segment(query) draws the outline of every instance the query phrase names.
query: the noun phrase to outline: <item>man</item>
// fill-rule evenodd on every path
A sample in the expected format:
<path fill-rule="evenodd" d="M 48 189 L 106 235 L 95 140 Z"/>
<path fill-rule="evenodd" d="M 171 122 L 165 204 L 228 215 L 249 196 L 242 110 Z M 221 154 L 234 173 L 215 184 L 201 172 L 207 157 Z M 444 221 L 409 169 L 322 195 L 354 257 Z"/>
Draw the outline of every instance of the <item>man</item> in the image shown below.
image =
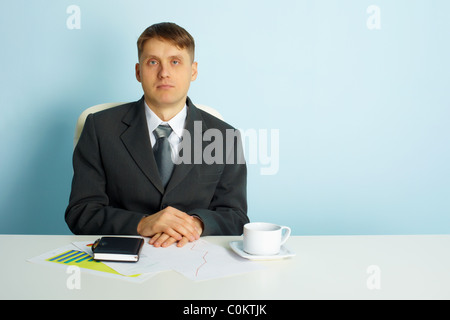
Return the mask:
<path fill-rule="evenodd" d="M 242 149 L 239 135 L 226 135 L 235 128 L 196 107 L 187 96 L 190 84 L 197 76 L 197 64 L 194 60 L 195 45 L 192 36 L 184 29 L 174 23 L 160 23 L 148 27 L 137 40 L 139 62 L 135 66 L 136 78 L 142 85 L 144 95 L 141 100 L 89 115 L 73 156 L 74 173 L 70 198 L 65 217 L 68 227 L 76 234 L 137 234 L 150 238 L 150 245 L 166 247 L 176 243 L 180 247 L 205 235 L 241 235 L 243 224 L 248 223 L 246 195 L 246 165 L 237 159 Z M 222 134 L 223 139 L 233 137 L 229 151 L 230 140 L 214 144 L 224 148 L 213 151 L 219 155 L 219 161 L 198 161 L 200 154 L 211 149 L 207 140 L 193 136 L 211 129 Z"/>

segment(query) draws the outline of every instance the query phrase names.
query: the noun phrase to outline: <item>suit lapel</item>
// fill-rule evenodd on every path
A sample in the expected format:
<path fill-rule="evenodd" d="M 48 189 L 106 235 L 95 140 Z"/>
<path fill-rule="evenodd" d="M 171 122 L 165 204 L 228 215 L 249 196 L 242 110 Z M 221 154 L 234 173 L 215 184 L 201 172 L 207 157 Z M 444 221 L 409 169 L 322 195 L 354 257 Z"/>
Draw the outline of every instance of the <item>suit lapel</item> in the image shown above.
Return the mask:
<path fill-rule="evenodd" d="M 196 150 L 194 147 L 195 139 L 195 135 L 198 135 L 200 133 L 195 131 L 195 122 L 197 126 L 201 125 L 202 130 L 200 140 L 201 138 L 201 151 L 203 154 L 203 132 L 207 129 L 202 117 L 198 110 L 190 100 L 191 99 L 187 98 L 188 113 L 187 115 L 185 129 L 189 132 L 191 140 L 190 150 L 191 152 L 191 159 L 190 163 L 183 163 L 176 165 L 171 178 L 166 188 L 166 192 L 170 191 L 180 183 L 194 166 L 194 151 Z M 199 137 L 196 138 L 199 139 Z"/>
<path fill-rule="evenodd" d="M 144 100 L 143 98 L 137 102 L 134 108 L 131 108 L 129 112 L 125 116 L 122 121 L 129 126 L 128 128 L 121 136 L 122 141 L 133 159 L 147 177 L 158 190 L 162 193 L 164 193 L 164 188 L 160 179 L 157 166 L 154 158 L 149 136 L 145 113 L 145 107 Z"/>

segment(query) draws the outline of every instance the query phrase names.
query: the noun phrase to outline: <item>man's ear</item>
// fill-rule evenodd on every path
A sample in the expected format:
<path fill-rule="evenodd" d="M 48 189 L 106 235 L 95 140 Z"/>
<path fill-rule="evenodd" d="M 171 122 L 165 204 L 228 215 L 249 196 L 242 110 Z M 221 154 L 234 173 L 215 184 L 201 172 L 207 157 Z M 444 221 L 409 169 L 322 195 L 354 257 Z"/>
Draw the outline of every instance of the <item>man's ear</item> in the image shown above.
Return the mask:
<path fill-rule="evenodd" d="M 140 67 L 139 63 L 136 63 L 135 68 L 135 72 L 136 78 L 138 82 L 141 82 Z"/>
<path fill-rule="evenodd" d="M 192 72 L 191 81 L 192 81 L 196 80 L 198 73 L 198 64 L 197 62 L 193 62 L 192 67 Z"/>

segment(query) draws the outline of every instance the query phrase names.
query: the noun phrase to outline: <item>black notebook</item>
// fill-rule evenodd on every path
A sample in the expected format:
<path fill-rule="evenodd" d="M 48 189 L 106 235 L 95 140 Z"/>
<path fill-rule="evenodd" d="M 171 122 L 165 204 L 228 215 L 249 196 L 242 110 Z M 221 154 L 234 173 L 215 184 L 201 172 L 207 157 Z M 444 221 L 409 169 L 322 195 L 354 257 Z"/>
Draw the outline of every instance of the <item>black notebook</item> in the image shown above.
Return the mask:
<path fill-rule="evenodd" d="M 92 246 L 93 256 L 94 260 L 120 261 L 129 262 L 137 262 L 139 259 L 139 254 L 141 249 L 144 242 L 144 238 L 120 237 L 102 237 L 95 242 Z"/>

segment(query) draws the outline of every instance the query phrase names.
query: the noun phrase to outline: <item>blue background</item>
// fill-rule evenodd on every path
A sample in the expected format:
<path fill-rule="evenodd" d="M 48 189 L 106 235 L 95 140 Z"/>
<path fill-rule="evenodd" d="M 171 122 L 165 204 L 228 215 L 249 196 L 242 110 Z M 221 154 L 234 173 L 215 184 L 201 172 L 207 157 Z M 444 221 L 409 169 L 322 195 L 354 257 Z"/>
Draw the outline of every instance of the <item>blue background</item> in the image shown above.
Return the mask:
<path fill-rule="evenodd" d="M 261 163 L 249 165 L 248 187 L 249 215 L 253 221 L 269 221 L 291 226 L 295 235 L 326 234 L 403 234 L 448 233 L 450 224 L 450 153 L 449 148 L 450 122 L 449 63 L 450 1 L 382 1 L 340 0 L 307 1 L 291 0 L 271 1 L 241 0 L 213 1 L 61 0 L 1 1 L 0 5 L 1 48 L 0 53 L 0 144 L 0 233 L 71 234 L 64 221 L 64 211 L 68 201 L 72 172 L 71 161 L 75 123 L 80 113 L 87 107 L 105 102 L 134 101 L 141 97 L 142 90 L 134 75 L 134 66 L 137 61 L 136 40 L 145 27 L 157 22 L 172 21 L 186 28 L 196 39 L 199 77 L 191 86 L 190 96 L 194 102 L 212 106 L 219 110 L 228 122 L 240 129 L 278 129 L 280 135 L 279 169 L 276 175 L 260 175 Z M 65 11 L 71 5 L 78 5 L 81 11 L 80 29 L 68 29 L 65 21 L 72 15 Z M 365 22 L 372 16 L 366 10 L 371 4 L 380 7 L 381 29 L 369 30 Z"/>

